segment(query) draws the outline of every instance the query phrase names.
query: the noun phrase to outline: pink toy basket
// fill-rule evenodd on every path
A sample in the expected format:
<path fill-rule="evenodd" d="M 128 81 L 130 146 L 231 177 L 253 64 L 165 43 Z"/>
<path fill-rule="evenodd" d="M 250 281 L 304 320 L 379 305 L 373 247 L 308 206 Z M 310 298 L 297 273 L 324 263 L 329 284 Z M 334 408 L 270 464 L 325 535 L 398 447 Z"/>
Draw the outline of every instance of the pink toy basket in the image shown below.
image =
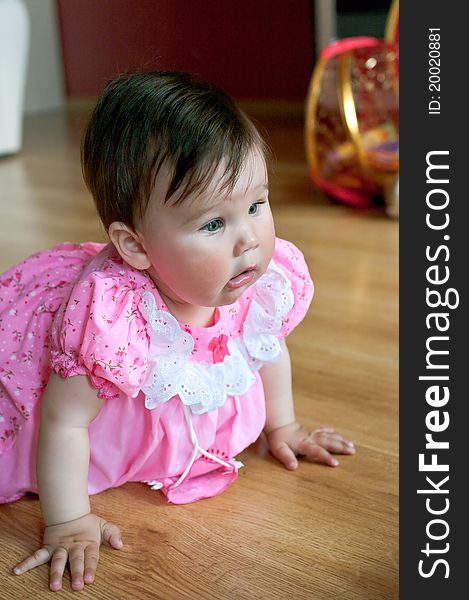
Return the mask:
<path fill-rule="evenodd" d="M 315 67 L 308 92 L 305 131 L 307 156 L 313 181 L 328 195 L 346 204 L 358 207 L 368 207 L 376 196 L 383 196 L 395 182 L 399 167 L 399 99 L 398 46 L 396 42 L 369 37 L 353 37 L 334 42 L 324 48 Z M 394 21 L 394 35 L 396 40 L 398 28 Z"/>

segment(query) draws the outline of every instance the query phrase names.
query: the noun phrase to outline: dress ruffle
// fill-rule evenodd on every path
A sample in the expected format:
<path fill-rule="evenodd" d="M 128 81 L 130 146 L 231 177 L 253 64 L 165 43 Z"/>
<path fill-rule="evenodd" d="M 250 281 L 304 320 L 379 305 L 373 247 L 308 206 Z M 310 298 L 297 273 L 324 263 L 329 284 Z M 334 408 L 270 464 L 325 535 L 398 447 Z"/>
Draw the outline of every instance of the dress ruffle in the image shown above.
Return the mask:
<path fill-rule="evenodd" d="M 252 382 L 251 371 L 259 369 L 263 363 L 278 358 L 281 351 L 279 341 L 289 333 L 304 316 L 311 300 L 313 288 L 303 256 L 293 244 L 277 238 L 274 257 L 266 273 L 234 305 L 217 309 L 217 326 L 209 328 L 193 328 L 179 323 L 169 312 L 147 274 L 125 265 L 111 245 L 103 249 L 99 265 L 90 265 L 76 284 L 67 303 L 61 306 L 55 317 L 52 329 L 51 365 L 54 371 L 64 377 L 86 374 L 101 398 L 110 399 L 123 395 L 135 398 L 141 390 L 145 391 L 147 408 L 153 408 L 177 394 L 198 415 L 222 406 L 227 394 L 242 395 Z M 218 343 L 222 336 L 226 338 L 225 349 Z"/>

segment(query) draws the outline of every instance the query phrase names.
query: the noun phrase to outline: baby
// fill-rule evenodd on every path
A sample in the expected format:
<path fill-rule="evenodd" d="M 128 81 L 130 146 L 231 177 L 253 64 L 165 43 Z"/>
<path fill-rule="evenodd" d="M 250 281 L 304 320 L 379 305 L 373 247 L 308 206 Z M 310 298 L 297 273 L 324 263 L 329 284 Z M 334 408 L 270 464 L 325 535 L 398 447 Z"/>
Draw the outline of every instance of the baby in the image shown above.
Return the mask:
<path fill-rule="evenodd" d="M 170 503 L 187 503 L 219 494 L 236 479 L 240 463 L 233 458 L 265 432 L 272 454 L 289 469 L 297 469 L 299 454 L 334 467 L 339 463 L 331 454 L 354 454 L 353 444 L 330 428 L 309 430 L 296 421 L 293 404 L 290 360 L 285 338 L 306 314 L 314 290 L 302 253 L 289 242 L 276 238 L 268 196 L 267 149 L 255 126 L 224 92 L 183 72 L 126 73 L 106 85 L 83 137 L 82 162 L 84 175 L 111 243 L 62 244 L 30 257 L 0 277 L 0 502 L 13 502 L 28 492 L 38 493 L 45 526 L 43 546 L 13 569 L 16 575 L 51 561 L 50 590 L 60 590 L 65 567 L 69 561 L 74 591 L 94 581 L 100 546 L 104 541 L 117 550 L 123 545 L 119 527 L 92 513 L 88 496 L 130 481 L 143 482 L 162 492 Z"/>

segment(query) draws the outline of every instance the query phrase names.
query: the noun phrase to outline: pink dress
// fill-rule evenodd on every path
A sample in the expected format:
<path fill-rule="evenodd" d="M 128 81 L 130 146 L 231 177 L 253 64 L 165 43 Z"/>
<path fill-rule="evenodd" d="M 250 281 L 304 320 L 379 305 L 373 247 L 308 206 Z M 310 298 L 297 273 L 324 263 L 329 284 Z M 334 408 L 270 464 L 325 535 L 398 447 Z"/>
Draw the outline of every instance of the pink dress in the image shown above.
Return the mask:
<path fill-rule="evenodd" d="M 275 360 L 281 352 L 278 340 L 285 336 L 305 317 L 314 289 L 301 252 L 289 242 L 277 238 L 274 256 L 266 273 L 233 304 L 217 308 L 213 325 L 202 329 L 178 323 L 169 312 L 148 274 L 124 263 L 111 244 L 63 244 L 33 255 L 0 277 L 0 503 L 15 501 L 29 491 L 37 493 L 35 453 L 40 415 L 40 401 L 52 370 L 64 377 L 86 375 L 105 403 L 89 428 L 91 453 L 89 472 L 89 495 L 130 482 L 144 482 L 163 492 L 172 503 L 187 503 L 220 493 L 236 479 L 239 463 L 233 458 L 258 438 L 265 423 L 264 393 L 258 370 L 266 361 Z"/>

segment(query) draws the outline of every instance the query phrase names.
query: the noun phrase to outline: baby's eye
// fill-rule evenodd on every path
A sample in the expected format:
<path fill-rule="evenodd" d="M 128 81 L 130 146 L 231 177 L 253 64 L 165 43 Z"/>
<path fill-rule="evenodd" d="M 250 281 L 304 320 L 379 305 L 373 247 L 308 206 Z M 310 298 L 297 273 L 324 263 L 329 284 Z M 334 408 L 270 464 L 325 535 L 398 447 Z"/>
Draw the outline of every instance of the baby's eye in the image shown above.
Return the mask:
<path fill-rule="evenodd" d="M 254 203 L 249 207 L 249 211 L 248 211 L 250 215 L 254 215 L 258 213 L 260 209 L 260 206 L 266 202 L 264 201 L 259 201 Z"/>
<path fill-rule="evenodd" d="M 220 219 L 215 219 L 205 224 L 201 229 L 202 231 L 206 231 L 210 233 L 214 233 L 216 232 L 223 227 L 223 221 Z"/>

